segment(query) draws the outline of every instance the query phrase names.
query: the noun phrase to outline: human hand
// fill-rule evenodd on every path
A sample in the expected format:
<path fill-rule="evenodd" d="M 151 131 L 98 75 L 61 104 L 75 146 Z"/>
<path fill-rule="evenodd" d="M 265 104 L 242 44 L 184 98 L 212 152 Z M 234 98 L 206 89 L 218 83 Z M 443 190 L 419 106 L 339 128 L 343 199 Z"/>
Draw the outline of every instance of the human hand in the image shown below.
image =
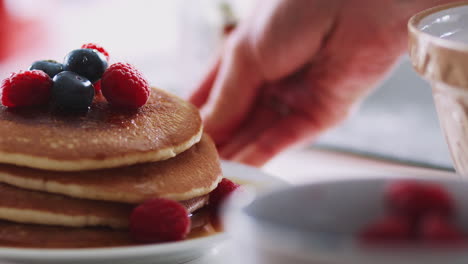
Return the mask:
<path fill-rule="evenodd" d="M 389 71 L 406 48 L 407 37 L 406 24 L 410 16 L 421 10 L 450 0 L 262 0 L 248 20 L 242 22 L 230 37 L 216 64 L 191 96 L 190 101 L 201 108 L 206 130 L 214 139 L 217 144 L 221 157 L 257 166 L 262 165 L 278 153 L 291 145 L 312 140 L 322 132 L 346 118 L 353 106 Z"/>

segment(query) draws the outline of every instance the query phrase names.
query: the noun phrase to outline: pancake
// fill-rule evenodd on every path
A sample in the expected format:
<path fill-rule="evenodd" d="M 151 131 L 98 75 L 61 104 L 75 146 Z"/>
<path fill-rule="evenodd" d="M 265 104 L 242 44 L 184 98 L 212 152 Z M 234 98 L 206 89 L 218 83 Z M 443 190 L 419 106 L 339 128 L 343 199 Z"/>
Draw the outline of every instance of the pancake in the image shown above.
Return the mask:
<path fill-rule="evenodd" d="M 73 198 L 65 196 L 21 189 L 4 184 L 0 184 L 0 219 L 12 221 L 13 222 L 76 227 L 95 226 L 106 226 L 114 228 L 127 228 L 129 216 L 134 207 L 133 205 L 120 203 L 97 201 Z M 207 195 L 180 202 L 186 207 L 189 212 L 193 212 L 202 207 L 208 202 L 208 195 Z"/>
<path fill-rule="evenodd" d="M 133 110 L 116 108 L 108 104 L 102 96 L 97 96 L 89 112 L 82 115 L 68 115 L 50 112 L 47 108 L 33 108 L 11 109 L 0 105 L 0 163 L 5 163 L 41 169 L 61 171 L 76 171 L 118 167 L 140 163 L 164 160 L 175 156 L 188 149 L 199 141 L 202 133 L 202 123 L 198 110 L 191 104 L 173 95 L 158 89 L 152 89 L 151 95 L 147 103 L 139 109 Z"/>
<path fill-rule="evenodd" d="M 23 224 L 0 220 L 0 247 L 55 248 L 90 248 L 138 245 L 138 243 L 131 239 L 129 232 L 126 230 L 97 227 L 75 228 L 70 227 L 48 226 L 29 224 Z M 194 214 L 191 218 L 192 225 L 191 230 L 187 239 L 210 235 L 218 232 L 211 226 L 208 212 L 203 209 Z"/>
<path fill-rule="evenodd" d="M 61 172 L 40 170 L 4 164 L 0 164 L 0 182 L 27 189 L 56 193 L 81 198 L 131 203 L 140 203 L 150 198 L 161 197 L 181 201 L 204 195 L 210 192 L 216 187 L 222 176 L 219 159 L 215 145 L 208 135 L 204 135 L 199 143 L 188 150 L 168 160 L 119 168 L 89 171 L 73 172 Z"/>

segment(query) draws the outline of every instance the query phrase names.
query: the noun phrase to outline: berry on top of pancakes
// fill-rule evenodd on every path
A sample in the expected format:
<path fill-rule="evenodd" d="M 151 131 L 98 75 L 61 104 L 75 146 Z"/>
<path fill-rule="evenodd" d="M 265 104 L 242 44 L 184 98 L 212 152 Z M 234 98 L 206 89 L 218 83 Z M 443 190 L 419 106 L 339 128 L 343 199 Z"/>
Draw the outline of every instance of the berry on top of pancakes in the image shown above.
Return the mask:
<path fill-rule="evenodd" d="M 1 85 L 2 92 L 1 97 L 2 104 L 7 107 L 24 107 L 50 104 L 52 109 L 67 112 L 86 112 L 92 104 L 95 96 L 99 93 L 102 87 L 103 95 L 110 104 L 120 107 L 134 109 L 141 107 L 147 102 L 151 91 L 149 84 L 140 72 L 133 66 L 127 63 L 115 63 L 108 67 L 109 53 L 98 44 L 90 43 L 84 45 L 79 49 L 73 50 L 66 55 L 63 64 L 53 60 L 42 60 L 36 61 L 30 66 L 29 70 L 11 74 L 8 78 L 4 79 Z"/>

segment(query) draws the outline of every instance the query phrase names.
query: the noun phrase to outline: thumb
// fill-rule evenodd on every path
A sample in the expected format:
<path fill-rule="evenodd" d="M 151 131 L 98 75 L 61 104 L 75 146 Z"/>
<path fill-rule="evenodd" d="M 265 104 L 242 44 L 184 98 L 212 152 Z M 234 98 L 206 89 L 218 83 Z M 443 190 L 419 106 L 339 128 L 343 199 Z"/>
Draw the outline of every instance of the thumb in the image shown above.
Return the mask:
<path fill-rule="evenodd" d="M 256 97 L 258 89 L 262 81 L 261 77 L 250 54 L 251 49 L 245 41 L 235 38 L 231 38 L 226 47 L 223 54 L 223 58 L 220 64 L 209 95 L 205 103 L 201 109 L 205 124 L 205 129 L 213 138 L 217 144 L 220 144 L 230 137 L 233 131 L 243 120 L 248 113 Z"/>

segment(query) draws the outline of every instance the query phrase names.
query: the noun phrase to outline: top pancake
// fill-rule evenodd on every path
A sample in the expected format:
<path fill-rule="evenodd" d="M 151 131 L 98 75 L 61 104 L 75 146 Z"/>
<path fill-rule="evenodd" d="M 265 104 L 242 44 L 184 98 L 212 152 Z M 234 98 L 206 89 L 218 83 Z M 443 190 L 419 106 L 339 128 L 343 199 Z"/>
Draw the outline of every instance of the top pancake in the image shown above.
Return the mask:
<path fill-rule="evenodd" d="M 198 110 L 191 104 L 173 95 L 158 89 L 152 89 L 151 95 L 147 103 L 137 110 L 120 109 L 109 105 L 102 96 L 97 97 L 88 113 L 80 115 L 68 115 L 51 112 L 43 108 L 34 108 L 12 109 L 0 106 L 0 163 L 5 163 L 42 169 L 62 171 L 75 171 L 119 167 L 139 163 L 163 160 L 173 157 L 188 149 L 200 140 L 202 132 L 202 123 Z"/>

